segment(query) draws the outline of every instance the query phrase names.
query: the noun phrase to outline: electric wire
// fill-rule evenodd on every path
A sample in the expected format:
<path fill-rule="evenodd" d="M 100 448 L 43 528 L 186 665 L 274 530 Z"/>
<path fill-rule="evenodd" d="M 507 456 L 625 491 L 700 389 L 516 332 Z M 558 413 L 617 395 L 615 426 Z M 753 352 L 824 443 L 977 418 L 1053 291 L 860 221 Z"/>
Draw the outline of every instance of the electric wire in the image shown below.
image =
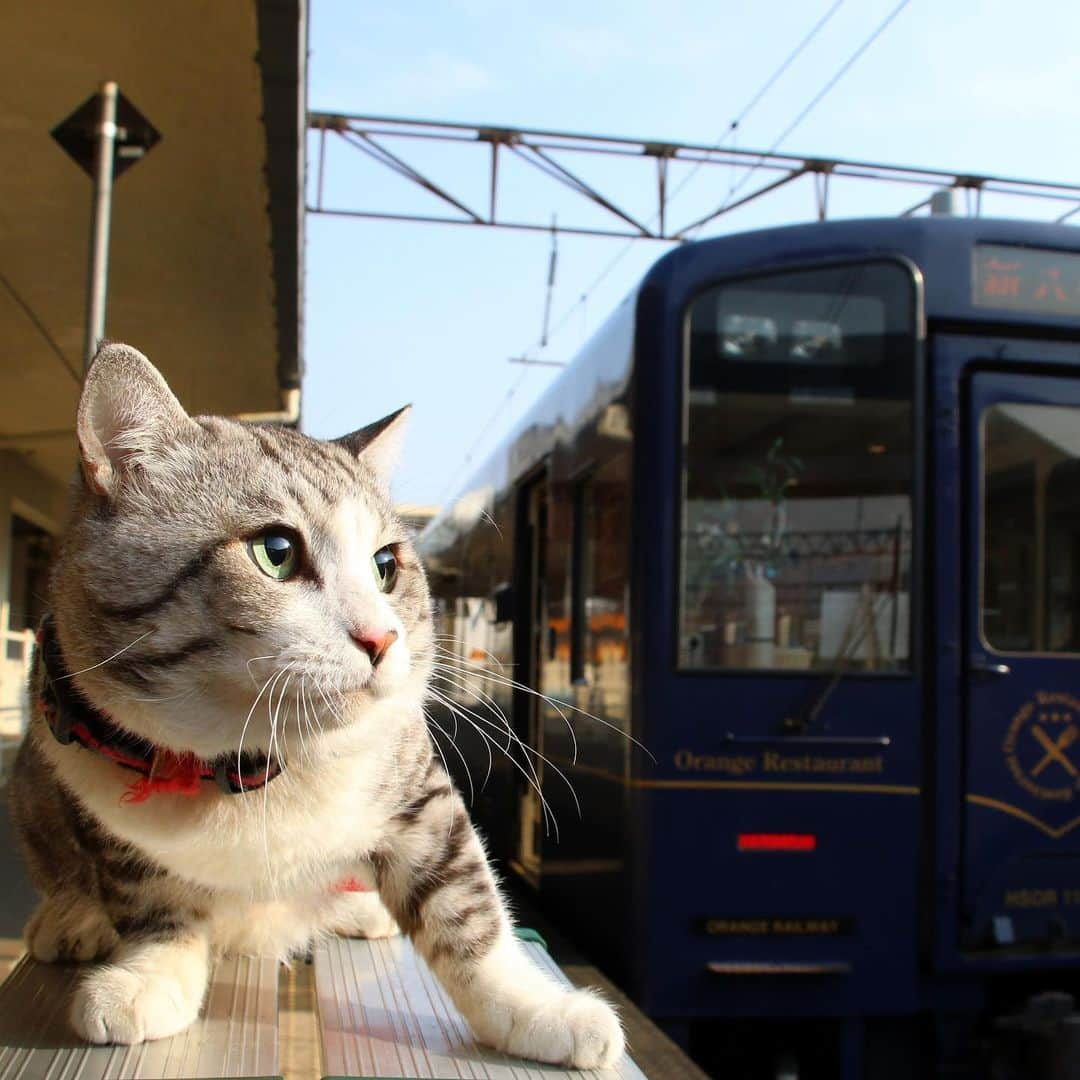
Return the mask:
<path fill-rule="evenodd" d="M 887 28 L 910 2 L 910 0 L 901 0 L 897 5 L 831 77 L 769 147 L 749 168 L 740 181 L 731 188 L 725 200 L 715 214 L 688 230 L 688 235 L 699 231 L 707 223 L 726 210 L 737 193 L 761 166 L 766 158 L 775 152 L 780 146 L 796 129 L 810 113 Z"/>
<path fill-rule="evenodd" d="M 667 200 L 669 206 L 701 167 L 710 159 L 711 155 L 723 149 L 726 141 L 733 136 L 744 120 L 833 17 L 846 0 L 836 0 L 821 17 L 743 107 L 702 159 L 696 162 L 671 193 Z M 637 240 L 631 238 L 617 253 L 579 297 L 564 313 L 548 335 L 548 343 L 570 320 L 576 311 L 621 262 Z M 658 211 L 649 221 L 650 229 L 659 220 Z"/>
<path fill-rule="evenodd" d="M 474 441 L 463 459 L 460 472 L 466 472 L 477 450 L 511 401 L 527 377 L 531 369 L 526 365 L 508 389 L 506 393 Z M 452 487 L 459 482 L 460 477 L 451 477 L 443 491 L 440 502 L 444 500 Z"/>
<path fill-rule="evenodd" d="M 770 154 L 775 152 L 893 21 L 911 0 L 902 0 L 833 75 L 772 144 L 768 151 L 761 155 L 740 181 L 732 186 L 721 206 L 713 217 L 717 216 L 728 207 L 736 194 Z M 806 47 L 837 11 L 843 0 L 838 0 L 817 23 L 752 99 L 709 153 L 713 153 L 722 148 L 723 141 L 734 133 L 751 108 L 761 100 L 766 89 L 772 86 L 783 72 Z M 630 240 L 579 298 L 565 313 L 548 335 L 549 342 L 569 320 L 573 313 L 593 290 L 598 287 L 621 261 L 636 241 Z M 684 187 L 689 179 L 708 158 L 708 153 L 685 177 L 672 193 L 669 204 Z M 694 234 L 707 224 L 706 220 L 688 231 Z"/>
<path fill-rule="evenodd" d="M 765 153 L 761 155 L 737 184 L 733 185 L 717 214 L 721 213 L 769 155 L 777 150 L 889 26 L 911 0 L 901 0 L 898 4 L 847 59 L 781 133 Z M 761 100 L 764 94 L 839 9 L 844 0 L 837 0 L 755 95 L 709 153 L 722 149 L 723 140 L 734 132 L 751 108 Z M 532 348 L 545 347 L 559 332 L 578 309 L 621 261 L 636 241 L 627 242 L 616 256 L 564 314 L 547 335 L 547 343 Z M 525 367 L 466 454 L 462 469 L 467 467 L 476 451 L 527 376 L 529 368 Z M 694 169 L 672 193 L 671 200 L 683 188 Z M 689 232 L 698 232 L 706 223 L 706 219 Z M 655 223 L 658 213 L 649 224 Z M 453 479 L 446 490 L 453 486 Z"/>
<path fill-rule="evenodd" d="M 706 153 L 705 157 L 697 161 L 674 190 L 669 198 L 669 203 L 683 190 L 689 181 L 710 158 L 712 154 L 723 148 L 724 141 L 732 136 L 746 117 L 837 12 L 846 0 L 837 0 L 811 29 L 747 104 L 736 118 L 731 121 L 728 128 L 717 140 L 714 146 Z"/>
<path fill-rule="evenodd" d="M 835 0 L 830 7 L 751 97 L 702 159 L 696 162 L 667 199 L 669 205 L 712 154 L 719 151 L 740 125 L 842 6 L 845 0 Z M 630 239 L 549 331 L 547 326 L 548 318 L 545 314 L 544 330 L 539 340 L 520 355 L 527 355 L 530 350 L 544 349 L 565 326 L 581 306 L 587 302 L 588 297 L 610 274 L 619 264 L 636 241 Z M 462 462 L 461 471 L 466 472 L 476 451 L 524 382 L 530 368 L 526 366 L 510 386 L 506 394 L 468 450 Z M 458 480 L 452 477 L 443 492 L 442 500 Z M 649 228 L 655 225 L 660 216 L 659 211 L 650 219 Z"/>

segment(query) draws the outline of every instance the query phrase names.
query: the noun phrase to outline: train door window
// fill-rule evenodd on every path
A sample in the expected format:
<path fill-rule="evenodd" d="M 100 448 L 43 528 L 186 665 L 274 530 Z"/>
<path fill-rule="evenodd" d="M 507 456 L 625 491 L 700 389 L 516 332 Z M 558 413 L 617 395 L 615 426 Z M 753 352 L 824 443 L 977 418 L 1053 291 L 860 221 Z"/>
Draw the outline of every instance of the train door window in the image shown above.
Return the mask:
<path fill-rule="evenodd" d="M 616 455 L 574 485 L 571 568 L 571 670 L 575 704 L 580 708 L 624 730 L 628 722 L 629 684 L 627 606 L 629 507 L 626 495 L 629 485 L 629 454 Z"/>
<path fill-rule="evenodd" d="M 591 540 L 587 523 L 590 495 L 590 480 L 586 478 L 578 481 L 573 488 L 571 560 L 570 672 L 571 682 L 580 685 L 586 681 L 587 610 L 587 596 L 590 590 L 591 567 L 592 563 Z"/>
<path fill-rule="evenodd" d="M 983 558 L 981 614 L 983 640 L 999 652 L 1080 653 L 1080 440 L 1077 436 L 1077 411 L 1072 407 L 1006 402 L 990 406 L 982 416 L 983 464 Z"/>
<path fill-rule="evenodd" d="M 562 699 L 570 695 L 573 657 L 573 545 L 576 526 L 573 485 L 557 477 L 551 477 L 548 487 L 547 546 L 546 555 L 546 620 L 545 658 L 542 671 L 542 682 L 535 688 L 554 699 Z"/>
<path fill-rule="evenodd" d="M 917 348 L 916 283 L 909 269 L 897 261 L 873 261 L 767 275 L 728 282 L 699 295 L 688 310 L 682 477 L 678 664 L 686 669 L 850 669 L 888 673 L 908 670 L 911 656 L 910 595 L 912 549 L 913 403 Z"/>

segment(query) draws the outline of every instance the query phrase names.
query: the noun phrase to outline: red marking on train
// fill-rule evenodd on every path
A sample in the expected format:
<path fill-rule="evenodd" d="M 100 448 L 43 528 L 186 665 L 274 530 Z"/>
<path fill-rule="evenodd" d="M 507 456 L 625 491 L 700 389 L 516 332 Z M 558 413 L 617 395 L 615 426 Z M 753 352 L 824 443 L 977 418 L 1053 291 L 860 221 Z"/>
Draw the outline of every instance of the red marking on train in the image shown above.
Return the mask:
<path fill-rule="evenodd" d="M 737 847 L 740 852 L 745 851 L 815 851 L 817 846 L 817 838 L 815 834 L 786 833 L 739 833 L 737 837 Z"/>

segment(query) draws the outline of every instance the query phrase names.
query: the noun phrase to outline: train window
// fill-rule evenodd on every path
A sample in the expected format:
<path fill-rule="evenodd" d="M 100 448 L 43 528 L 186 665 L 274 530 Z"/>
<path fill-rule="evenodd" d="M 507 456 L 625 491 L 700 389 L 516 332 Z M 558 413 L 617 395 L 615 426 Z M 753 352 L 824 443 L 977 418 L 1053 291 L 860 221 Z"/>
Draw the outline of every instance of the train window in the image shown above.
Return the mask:
<path fill-rule="evenodd" d="M 910 590 L 912 549 L 913 395 L 916 350 L 915 283 L 908 269 L 893 261 L 830 266 L 739 280 L 711 289 L 691 303 L 688 319 L 680 568 L 679 663 L 685 669 L 837 669 L 895 673 L 910 668 Z"/>
<path fill-rule="evenodd" d="M 983 638 L 989 646 L 1001 652 L 1080 653 L 1080 439 L 1077 435 L 1076 410 L 1069 407 L 999 402 L 983 413 L 983 556 L 981 610 Z"/>
<path fill-rule="evenodd" d="M 629 506 L 625 495 L 629 487 L 629 455 L 623 453 L 598 466 L 574 486 L 574 509 L 573 550 L 571 564 L 571 675 L 575 683 L 568 696 L 583 710 L 625 731 L 629 714 L 629 695 L 627 601 Z"/>
<path fill-rule="evenodd" d="M 590 482 L 588 478 L 577 481 L 573 489 L 571 556 L 570 666 L 570 678 L 573 683 L 582 683 L 586 677 L 587 623 L 587 596 L 591 590 L 592 550 L 592 539 L 587 523 L 590 500 Z"/>

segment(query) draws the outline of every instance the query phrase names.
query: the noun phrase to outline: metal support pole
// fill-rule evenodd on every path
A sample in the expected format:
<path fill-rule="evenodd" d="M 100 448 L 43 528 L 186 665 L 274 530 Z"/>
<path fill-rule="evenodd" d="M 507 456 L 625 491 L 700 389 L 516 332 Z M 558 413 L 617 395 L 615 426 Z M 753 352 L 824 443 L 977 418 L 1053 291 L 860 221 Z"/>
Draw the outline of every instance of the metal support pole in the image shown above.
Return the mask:
<path fill-rule="evenodd" d="M 319 151 L 318 168 L 317 191 L 317 203 L 316 207 L 317 211 L 321 211 L 323 207 L 326 137 L 326 128 L 324 126 L 319 129 Z"/>
<path fill-rule="evenodd" d="M 105 321 L 111 210 L 118 89 L 117 83 L 110 81 L 102 84 L 99 99 L 101 108 L 98 123 L 94 132 L 96 144 L 86 321 L 84 345 L 84 370 L 88 369 L 100 341 L 105 336 Z"/>
<path fill-rule="evenodd" d="M 823 221 L 827 220 L 830 171 L 813 173 L 816 198 L 817 202 L 818 220 Z"/>
<path fill-rule="evenodd" d="M 658 202 L 659 236 L 666 237 L 667 179 L 669 156 L 660 154 L 657 158 L 658 182 Z"/>

